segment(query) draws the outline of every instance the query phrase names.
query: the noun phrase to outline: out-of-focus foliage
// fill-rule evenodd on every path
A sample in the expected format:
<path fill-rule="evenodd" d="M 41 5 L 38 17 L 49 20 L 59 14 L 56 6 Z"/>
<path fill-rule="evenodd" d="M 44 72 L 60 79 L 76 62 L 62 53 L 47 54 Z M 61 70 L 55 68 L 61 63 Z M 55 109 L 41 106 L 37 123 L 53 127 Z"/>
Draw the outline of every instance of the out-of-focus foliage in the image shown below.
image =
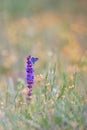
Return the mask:
<path fill-rule="evenodd" d="M 75 14 L 76 15 L 81 14 L 85 14 L 86 16 L 86 11 L 87 1 L 85 0 L 81 1 L 83 0 L 76 0 L 78 1 L 74 0 L 73 1 L 71 0 L 65 0 L 67 1 L 63 0 L 36 0 L 38 1 L 32 0 L 17 0 L 19 1 L 15 0 L 16 1 L 12 0 L 2 0 L 4 1 L 0 1 L 0 8 L 1 12 L 5 12 L 5 13 L 10 15 L 13 16 L 20 16 L 18 17 L 26 15 L 27 16 L 32 15 L 32 13 L 40 13 L 44 11 L 57 11 L 61 13 L 65 13 L 69 12 L 70 14 L 70 12 Z"/>
<path fill-rule="evenodd" d="M 0 0 L 0 130 L 6 129 L 9 130 L 54 130 L 82 130 L 87 128 L 87 15 L 87 0 L 24 0 Z M 30 54 L 39 58 L 39 62 L 35 66 L 35 83 L 33 91 L 32 100 L 28 107 L 26 100 L 26 95 L 27 91 L 25 81 L 25 72 L 26 56 Z"/>

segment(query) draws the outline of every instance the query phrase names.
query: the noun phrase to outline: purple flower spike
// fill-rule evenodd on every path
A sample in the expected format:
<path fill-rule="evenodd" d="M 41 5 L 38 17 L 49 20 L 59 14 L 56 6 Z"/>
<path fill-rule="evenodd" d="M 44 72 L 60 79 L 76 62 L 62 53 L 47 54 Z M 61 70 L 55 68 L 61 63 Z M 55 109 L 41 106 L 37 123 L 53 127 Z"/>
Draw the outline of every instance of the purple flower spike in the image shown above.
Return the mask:
<path fill-rule="evenodd" d="M 26 64 L 26 83 L 29 90 L 28 93 L 28 99 L 30 99 L 31 94 L 32 96 L 31 90 L 32 92 L 32 87 L 34 83 L 34 68 L 33 67 L 36 61 L 37 63 L 38 59 L 38 58 L 31 57 L 30 55 L 25 59 L 27 59 Z"/>
<path fill-rule="evenodd" d="M 26 86 L 30 89 L 32 89 L 32 85 L 30 85 Z"/>

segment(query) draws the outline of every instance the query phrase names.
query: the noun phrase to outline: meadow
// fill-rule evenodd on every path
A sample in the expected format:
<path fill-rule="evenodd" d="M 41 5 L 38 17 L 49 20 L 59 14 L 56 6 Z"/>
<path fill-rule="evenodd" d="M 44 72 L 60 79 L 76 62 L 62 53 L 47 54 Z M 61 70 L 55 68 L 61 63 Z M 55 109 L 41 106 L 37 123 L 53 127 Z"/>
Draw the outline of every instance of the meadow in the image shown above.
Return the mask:
<path fill-rule="evenodd" d="M 47 6 L 48 2 L 42 0 L 37 2 L 31 1 L 26 0 L 26 2 L 19 2 L 15 0 L 12 4 L 11 0 L 3 0 L 3 2 L 0 1 L 0 130 L 87 130 L 87 42 L 87 28 L 86 7 L 87 1 L 83 0 L 84 2 L 80 0 L 79 4 L 74 2 L 69 2 L 69 0 L 66 3 L 63 1 L 59 3 L 55 1 L 50 2 L 49 6 Z M 34 67 L 35 71 L 35 77 L 34 82 L 31 99 L 30 103 L 26 100 L 27 96 L 26 74 L 26 57 L 29 55 L 40 58 Z M 67 9 L 68 5 L 70 7 Z"/>

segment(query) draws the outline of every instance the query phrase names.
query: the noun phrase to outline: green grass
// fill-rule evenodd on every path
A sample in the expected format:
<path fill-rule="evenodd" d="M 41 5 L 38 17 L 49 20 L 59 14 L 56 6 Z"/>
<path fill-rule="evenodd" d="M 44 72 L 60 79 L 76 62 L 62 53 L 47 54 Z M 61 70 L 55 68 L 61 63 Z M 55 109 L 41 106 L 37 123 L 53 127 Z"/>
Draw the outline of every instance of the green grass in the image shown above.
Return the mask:
<path fill-rule="evenodd" d="M 45 0 L 36 0 L 38 1 L 32 0 L 14 0 L 16 1 L 12 0 L 2 0 L 4 1 L 0 1 L 0 12 L 5 13 L 13 18 L 13 17 L 15 18 L 16 17 L 27 16 L 31 16 L 31 15 L 36 13 L 40 13 L 44 11 L 49 11 L 53 10 L 58 12 L 61 13 L 70 12 L 74 14 L 76 17 L 77 15 L 82 13 L 86 15 L 86 4 L 84 4 L 80 3 L 81 1 L 79 3 L 78 5 L 78 1 L 73 0 L 72 2 L 72 0 L 68 0 L 64 1 L 65 0 L 61 0 L 55 1 L 57 0 L 52 1 L 48 0 L 49 1 Z"/>
<path fill-rule="evenodd" d="M 81 94 L 79 86 L 80 82 L 80 74 L 76 73 L 73 74 L 73 80 L 71 81 L 69 80 L 70 76 L 70 75 L 63 71 L 57 70 L 59 69 L 54 67 L 50 69 L 45 73 L 45 79 L 44 81 L 40 81 L 37 83 L 37 87 L 33 89 L 32 98 L 32 100 L 29 105 L 26 100 L 26 96 L 22 93 L 23 89 L 26 88 L 25 80 L 19 79 L 17 84 L 18 85 L 14 86 L 12 79 L 9 79 L 9 83 L 4 92 L 4 100 L 2 96 L 1 98 L 1 102 L 4 102 L 3 106 L 4 106 L 0 111 L 1 112 L 0 123 L 4 130 L 77 130 L 81 129 L 82 130 L 86 130 L 87 124 L 87 119 L 86 114 L 87 110 L 87 106 L 83 99 L 83 97 Z M 46 86 L 47 83 L 51 83 L 49 87 Z M 73 85 L 76 87 L 72 88 L 69 87 Z"/>
<path fill-rule="evenodd" d="M 38 0 L 2 0 L 0 3 L 0 51 L 0 114 L 0 130 L 87 130 L 87 54 L 86 47 L 87 49 L 86 40 L 86 36 L 87 32 L 86 25 L 86 13 L 87 11 L 86 2 L 79 0 L 80 2 L 73 0 Z M 40 59 L 38 63 L 35 66 L 35 73 L 43 74 L 41 79 L 41 75 L 37 76 L 37 82 L 33 85 L 32 99 L 30 105 L 26 100 L 27 95 L 23 93 L 26 88 L 25 79 L 25 69 L 26 55 L 30 54 Z M 76 67 L 76 73 L 74 67 Z"/>

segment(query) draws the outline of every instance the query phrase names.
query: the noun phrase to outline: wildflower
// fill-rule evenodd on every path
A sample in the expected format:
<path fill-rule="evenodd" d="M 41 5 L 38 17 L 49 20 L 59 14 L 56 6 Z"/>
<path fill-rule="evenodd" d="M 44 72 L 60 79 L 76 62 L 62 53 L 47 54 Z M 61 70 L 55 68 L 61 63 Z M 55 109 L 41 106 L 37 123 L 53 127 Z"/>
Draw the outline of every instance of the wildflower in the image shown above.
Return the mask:
<path fill-rule="evenodd" d="M 69 89 L 74 89 L 75 87 L 76 86 L 73 85 L 69 86 Z"/>
<path fill-rule="evenodd" d="M 49 82 L 47 83 L 46 84 L 47 91 L 48 89 L 50 92 L 51 89 L 51 85 Z"/>
<path fill-rule="evenodd" d="M 47 82 L 46 87 L 50 88 L 48 87 L 51 87 L 49 82 L 48 84 Z"/>
<path fill-rule="evenodd" d="M 35 83 L 44 81 L 45 80 L 45 76 L 41 74 L 40 75 L 36 75 L 35 78 Z"/>
<path fill-rule="evenodd" d="M 28 100 L 31 100 L 31 98 L 30 98 L 32 94 L 32 87 L 34 83 L 34 68 L 33 67 L 36 61 L 38 61 L 38 58 L 34 58 L 34 57 L 29 56 L 27 57 L 26 68 L 26 82 L 28 90 L 27 96 L 28 94 Z"/>
<path fill-rule="evenodd" d="M 62 99 L 64 100 L 65 99 L 65 95 L 62 95 Z"/>

